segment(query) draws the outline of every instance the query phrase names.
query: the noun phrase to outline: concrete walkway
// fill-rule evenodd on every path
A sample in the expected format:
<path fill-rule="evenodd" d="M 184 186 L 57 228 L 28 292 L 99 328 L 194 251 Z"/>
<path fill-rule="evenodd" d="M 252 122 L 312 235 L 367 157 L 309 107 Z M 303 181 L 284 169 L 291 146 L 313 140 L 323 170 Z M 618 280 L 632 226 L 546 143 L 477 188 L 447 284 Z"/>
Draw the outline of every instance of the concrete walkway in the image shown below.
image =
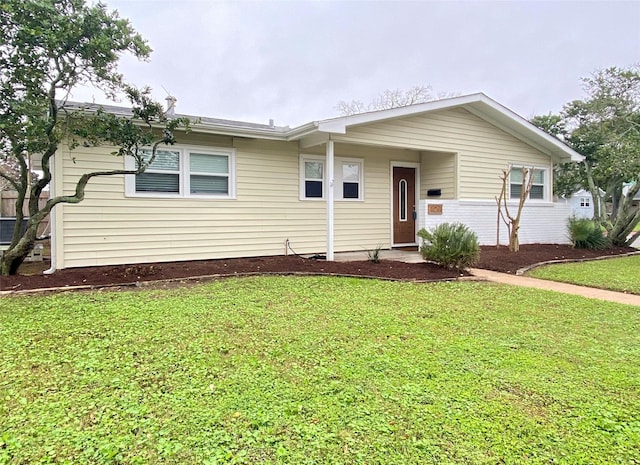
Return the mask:
<path fill-rule="evenodd" d="M 558 292 L 630 305 L 640 306 L 640 295 L 628 294 L 612 291 L 545 280 L 523 276 L 519 276 L 476 268 L 470 270 L 471 274 L 478 279 L 510 285 L 550 290 Z M 381 259 L 398 261 L 410 263 L 420 263 L 424 261 L 418 252 L 413 251 L 391 250 L 383 250 L 379 253 Z M 367 251 L 358 252 L 336 253 L 334 257 L 336 261 L 344 261 L 367 260 Z"/>
<path fill-rule="evenodd" d="M 628 294 L 612 291 L 546 280 L 523 276 L 518 276 L 482 269 L 471 269 L 470 271 L 473 276 L 483 280 L 510 285 L 534 288 L 554 291 L 569 294 L 619 303 L 631 305 L 640 306 L 640 295 Z"/>

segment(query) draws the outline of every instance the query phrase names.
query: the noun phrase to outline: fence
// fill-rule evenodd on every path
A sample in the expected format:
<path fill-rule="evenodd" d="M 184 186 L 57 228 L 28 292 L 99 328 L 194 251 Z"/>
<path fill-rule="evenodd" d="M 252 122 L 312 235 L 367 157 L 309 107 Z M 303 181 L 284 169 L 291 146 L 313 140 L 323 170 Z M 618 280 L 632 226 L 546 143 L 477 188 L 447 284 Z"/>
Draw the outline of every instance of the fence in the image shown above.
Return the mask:
<path fill-rule="evenodd" d="M 7 218 L 15 218 L 16 204 L 18 195 L 17 191 L 0 191 L 0 217 Z M 38 230 L 38 234 L 41 235 L 48 232 L 49 216 L 47 216 L 40 224 Z M 39 202 L 39 207 L 42 208 L 49 198 L 49 192 L 43 192 L 40 197 Z M 28 206 L 26 201 L 23 210 L 24 215 L 28 217 Z"/>

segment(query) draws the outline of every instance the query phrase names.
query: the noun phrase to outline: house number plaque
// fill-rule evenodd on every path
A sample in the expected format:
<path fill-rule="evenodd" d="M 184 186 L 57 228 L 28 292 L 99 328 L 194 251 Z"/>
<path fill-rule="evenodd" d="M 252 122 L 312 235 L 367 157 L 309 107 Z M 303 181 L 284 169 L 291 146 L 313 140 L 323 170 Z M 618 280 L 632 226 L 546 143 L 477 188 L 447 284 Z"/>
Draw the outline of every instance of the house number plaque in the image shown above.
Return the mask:
<path fill-rule="evenodd" d="M 442 215 L 443 211 L 443 205 L 441 204 L 428 204 L 428 206 L 427 211 L 428 215 Z"/>

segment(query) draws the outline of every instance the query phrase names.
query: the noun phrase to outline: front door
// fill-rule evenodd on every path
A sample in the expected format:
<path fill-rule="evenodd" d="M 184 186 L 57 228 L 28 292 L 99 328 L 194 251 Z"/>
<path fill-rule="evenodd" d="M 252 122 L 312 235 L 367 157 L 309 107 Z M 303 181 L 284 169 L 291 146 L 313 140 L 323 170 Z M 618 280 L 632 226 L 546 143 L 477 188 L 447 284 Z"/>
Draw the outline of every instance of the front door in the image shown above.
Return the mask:
<path fill-rule="evenodd" d="M 393 167 L 393 244 L 414 244 L 416 241 L 416 214 L 415 185 L 416 169 L 404 167 Z"/>

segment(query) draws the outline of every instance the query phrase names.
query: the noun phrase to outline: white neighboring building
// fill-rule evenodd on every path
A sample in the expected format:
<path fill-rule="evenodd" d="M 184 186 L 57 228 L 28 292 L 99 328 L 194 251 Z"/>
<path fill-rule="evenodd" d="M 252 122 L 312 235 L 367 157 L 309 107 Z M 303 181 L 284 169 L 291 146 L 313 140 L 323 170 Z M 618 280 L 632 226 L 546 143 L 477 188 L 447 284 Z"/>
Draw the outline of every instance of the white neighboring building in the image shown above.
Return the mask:
<path fill-rule="evenodd" d="M 588 190 L 582 189 L 574 193 L 567 201 L 571 207 L 572 215 L 577 218 L 593 218 L 594 214 L 594 210 L 592 194 Z"/>

